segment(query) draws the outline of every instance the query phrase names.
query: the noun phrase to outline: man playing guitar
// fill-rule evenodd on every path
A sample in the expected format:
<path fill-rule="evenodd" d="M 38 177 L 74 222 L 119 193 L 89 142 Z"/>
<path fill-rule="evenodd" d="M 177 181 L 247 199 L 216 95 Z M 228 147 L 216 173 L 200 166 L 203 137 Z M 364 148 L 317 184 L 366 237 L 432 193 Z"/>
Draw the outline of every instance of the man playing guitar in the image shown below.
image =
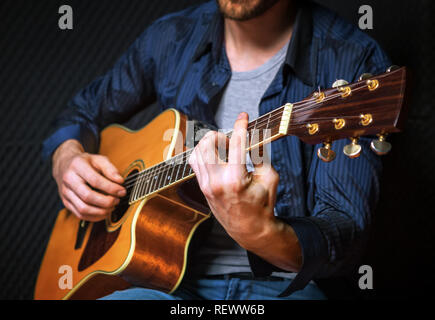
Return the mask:
<path fill-rule="evenodd" d="M 156 98 L 160 105 L 166 107 L 174 106 L 190 117 L 211 123 L 222 129 L 234 128 L 230 140 L 221 132 L 211 131 L 197 144 L 189 162 L 195 173 L 200 187 L 216 220 L 214 227 L 200 254 L 201 263 L 195 272 L 198 278 L 184 284 L 171 295 L 145 288 L 134 288 L 114 293 L 107 299 L 180 299 L 198 297 L 205 299 L 258 299 L 283 298 L 324 299 L 325 295 L 313 280 L 338 276 L 348 273 L 358 262 L 362 254 L 379 190 L 380 161 L 375 155 L 365 154 L 352 161 L 340 152 L 333 163 L 320 162 L 313 149 L 292 136 L 272 143 L 272 162 L 255 164 L 254 171 L 248 170 L 244 160 L 248 119 L 255 118 L 286 102 L 298 101 L 319 88 L 328 88 L 336 79 L 343 78 L 353 82 L 363 72 L 381 73 L 391 64 L 376 42 L 326 9 L 307 1 L 277 0 L 216 0 L 164 17 L 151 25 L 109 72 L 95 81 L 76 96 L 58 120 L 53 134 L 44 143 L 45 156 L 52 157 L 53 172 L 64 206 L 82 220 L 99 221 L 105 218 L 125 195 L 124 180 L 116 168 L 106 157 L 95 154 L 98 143 L 98 131 L 111 123 L 128 118 L 146 103 Z M 228 160 L 216 159 L 218 144 L 228 144 Z M 338 151 L 347 142 L 340 140 L 335 143 Z M 360 144 L 365 145 L 368 141 L 361 137 Z"/>

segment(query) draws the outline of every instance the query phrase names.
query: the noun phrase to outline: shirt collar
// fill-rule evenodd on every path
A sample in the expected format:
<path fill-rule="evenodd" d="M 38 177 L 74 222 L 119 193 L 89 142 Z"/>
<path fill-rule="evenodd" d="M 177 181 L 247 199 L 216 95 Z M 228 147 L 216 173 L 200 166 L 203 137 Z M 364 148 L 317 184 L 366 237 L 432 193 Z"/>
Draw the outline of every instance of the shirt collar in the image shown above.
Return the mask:
<path fill-rule="evenodd" d="M 297 77 L 310 86 L 314 86 L 314 67 L 311 62 L 312 52 L 313 26 L 312 13 L 308 5 L 301 4 L 296 15 L 292 37 L 286 55 L 285 62 L 293 71 Z M 206 30 L 197 48 L 193 57 L 193 61 L 197 61 L 204 54 L 211 51 L 214 61 L 219 62 L 222 48 L 223 38 L 223 18 L 216 5 L 216 11 L 211 13 L 207 12 L 203 17 L 203 24 L 207 25 Z"/>
<path fill-rule="evenodd" d="M 311 86 L 314 86 L 314 67 L 311 62 L 312 58 L 313 23 L 311 9 L 306 5 L 300 5 L 299 9 L 296 15 L 292 37 L 290 41 L 289 47 L 286 55 L 285 62 L 293 71 L 297 77 L 301 79 L 305 83 Z"/>
<path fill-rule="evenodd" d="M 219 61 L 220 54 L 222 49 L 224 28 L 223 30 L 223 18 L 216 6 L 216 11 L 212 12 L 213 13 L 207 12 L 202 16 L 202 24 L 206 26 L 206 29 L 202 38 L 195 52 L 193 57 L 193 61 L 197 61 L 201 56 L 205 54 L 211 50 L 213 57 L 215 61 Z"/>

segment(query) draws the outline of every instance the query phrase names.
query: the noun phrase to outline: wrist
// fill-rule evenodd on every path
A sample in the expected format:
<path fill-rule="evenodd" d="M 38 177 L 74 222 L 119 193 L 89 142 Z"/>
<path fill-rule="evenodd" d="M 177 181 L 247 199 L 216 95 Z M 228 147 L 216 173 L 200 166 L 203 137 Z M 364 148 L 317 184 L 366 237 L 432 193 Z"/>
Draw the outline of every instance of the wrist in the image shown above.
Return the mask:
<path fill-rule="evenodd" d="M 242 246 L 247 250 L 261 257 L 270 263 L 284 270 L 298 273 L 302 265 L 302 250 L 300 246 L 299 241 L 292 227 L 274 216 L 267 220 L 261 233 L 257 236 L 255 241 L 250 242 L 249 245 Z"/>
<path fill-rule="evenodd" d="M 57 148 L 53 154 L 52 159 L 53 162 L 60 157 L 66 154 L 76 154 L 85 152 L 83 147 L 79 141 L 74 139 L 70 139 L 65 141 L 57 147 Z"/>
<path fill-rule="evenodd" d="M 85 152 L 83 147 L 79 141 L 78 140 L 70 139 L 71 140 L 67 140 L 60 145 L 59 146 L 55 151 L 52 156 L 52 162 L 53 170 L 54 174 L 56 172 L 59 165 L 60 164 L 77 155 Z"/>
<path fill-rule="evenodd" d="M 248 236 L 245 236 L 242 241 L 241 246 L 247 250 L 254 252 L 261 250 L 268 246 L 271 242 L 272 244 L 277 233 L 284 227 L 280 224 L 283 223 L 274 216 L 267 215 L 262 219 L 255 219 L 255 225 L 251 229 Z"/>

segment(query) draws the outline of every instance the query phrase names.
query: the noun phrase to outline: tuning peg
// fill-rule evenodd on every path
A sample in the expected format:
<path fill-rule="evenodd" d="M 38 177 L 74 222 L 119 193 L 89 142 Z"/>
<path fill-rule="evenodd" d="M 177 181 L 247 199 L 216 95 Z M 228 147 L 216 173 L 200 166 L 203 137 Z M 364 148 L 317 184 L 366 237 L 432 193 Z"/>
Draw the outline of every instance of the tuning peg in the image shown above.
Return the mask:
<path fill-rule="evenodd" d="M 336 156 L 336 154 L 331 148 L 331 143 L 327 142 L 323 144 L 325 145 L 324 146 L 318 149 L 317 154 L 320 159 L 325 162 L 330 162 L 334 160 Z"/>
<path fill-rule="evenodd" d="M 320 91 L 320 88 L 319 91 L 314 92 L 313 94 L 313 98 L 318 102 L 322 102 L 325 98 L 325 93 Z"/>
<path fill-rule="evenodd" d="M 391 72 L 400 68 L 400 67 L 396 65 L 394 65 L 390 66 L 389 68 L 387 68 L 386 72 Z"/>
<path fill-rule="evenodd" d="M 332 85 L 332 88 L 336 88 L 347 85 L 348 83 L 349 85 L 348 81 L 342 79 L 338 79 L 340 80 L 336 80 Z"/>
<path fill-rule="evenodd" d="M 365 126 L 367 126 L 371 124 L 373 120 L 373 116 L 370 114 L 361 114 L 360 116 L 361 122 L 360 120 L 360 125 Z"/>
<path fill-rule="evenodd" d="M 366 81 L 367 86 L 370 91 L 374 91 L 374 90 L 378 89 L 379 85 L 379 80 L 373 79 L 374 80 L 370 79 Z"/>
<path fill-rule="evenodd" d="M 361 153 L 362 148 L 361 145 L 358 144 L 358 138 L 353 137 L 352 139 L 351 137 L 351 143 L 347 145 L 343 148 L 343 153 L 351 159 L 359 157 Z"/>
<path fill-rule="evenodd" d="M 385 140 L 386 135 L 385 134 L 381 134 L 377 136 L 380 137 L 376 140 L 372 140 L 371 144 L 370 145 L 371 149 L 378 155 L 384 155 L 388 153 L 391 150 L 392 146 L 390 143 Z"/>
<path fill-rule="evenodd" d="M 310 135 L 312 135 L 316 134 L 319 130 L 319 125 L 316 123 L 314 123 L 310 124 L 310 123 L 306 125 L 306 129 L 307 128 Z"/>
<path fill-rule="evenodd" d="M 341 130 L 345 126 L 346 122 L 343 118 L 338 119 L 336 118 L 331 121 L 335 124 L 334 125 L 335 129 L 337 130 Z"/>
<path fill-rule="evenodd" d="M 368 79 L 374 76 L 370 73 L 364 73 L 359 77 L 359 81 L 367 80 Z"/>

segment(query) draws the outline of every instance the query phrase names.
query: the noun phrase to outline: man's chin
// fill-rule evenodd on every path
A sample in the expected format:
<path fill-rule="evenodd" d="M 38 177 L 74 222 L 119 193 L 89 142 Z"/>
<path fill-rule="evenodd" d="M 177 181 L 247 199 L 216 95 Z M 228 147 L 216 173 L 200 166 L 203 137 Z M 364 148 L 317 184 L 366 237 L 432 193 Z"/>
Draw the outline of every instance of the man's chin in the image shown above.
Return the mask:
<path fill-rule="evenodd" d="M 220 11 L 225 18 L 238 21 L 246 21 L 260 16 L 264 13 L 280 0 L 216 0 L 218 4 Z"/>

